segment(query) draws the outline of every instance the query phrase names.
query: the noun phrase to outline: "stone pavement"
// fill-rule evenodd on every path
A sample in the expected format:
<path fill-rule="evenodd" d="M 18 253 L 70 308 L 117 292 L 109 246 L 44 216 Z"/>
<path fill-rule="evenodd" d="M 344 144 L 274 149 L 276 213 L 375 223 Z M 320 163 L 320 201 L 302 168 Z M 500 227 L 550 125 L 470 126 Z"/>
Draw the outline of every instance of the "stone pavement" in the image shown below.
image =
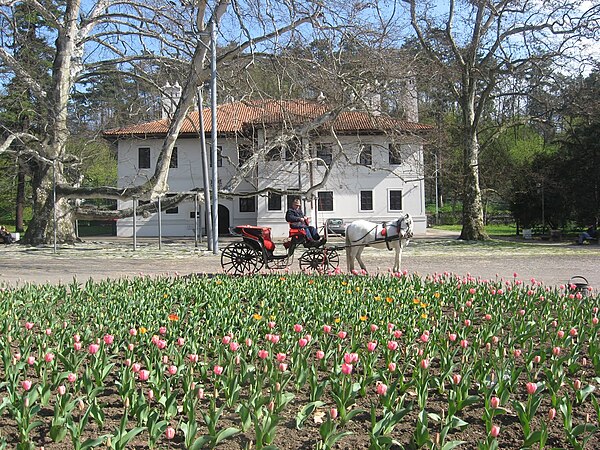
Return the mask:
<path fill-rule="evenodd" d="M 72 246 L 60 246 L 55 254 L 52 246 L 31 247 L 20 245 L 0 245 L 0 282 L 13 286 L 29 283 L 60 283 L 67 284 L 75 281 L 82 283 L 90 279 L 98 280 L 112 278 L 132 277 L 140 274 L 149 275 L 176 274 L 221 273 L 220 256 L 207 251 L 205 242 L 195 247 L 193 239 L 175 239 L 163 238 L 160 250 L 157 239 L 139 238 L 134 251 L 132 238 L 94 237 Z M 535 279 L 551 286 L 566 283 L 572 276 L 579 275 L 586 278 L 590 286 L 600 289 L 600 245 L 578 246 L 562 242 L 555 243 L 536 241 L 495 240 L 486 243 L 457 241 L 457 233 L 429 229 L 426 236 L 414 238 L 403 253 L 402 269 L 422 275 L 445 272 L 450 272 L 460 275 L 470 274 L 483 279 L 513 279 L 513 274 L 524 280 Z M 367 248 L 362 256 L 371 274 L 387 272 L 393 264 L 393 252 Z M 240 238 L 223 238 L 220 242 L 221 249 Z M 345 270 L 345 253 L 342 249 L 340 253 L 340 267 Z M 339 238 L 330 239 L 330 244 L 343 246 L 343 240 Z M 290 267 L 291 272 L 299 270 L 297 260 Z"/>

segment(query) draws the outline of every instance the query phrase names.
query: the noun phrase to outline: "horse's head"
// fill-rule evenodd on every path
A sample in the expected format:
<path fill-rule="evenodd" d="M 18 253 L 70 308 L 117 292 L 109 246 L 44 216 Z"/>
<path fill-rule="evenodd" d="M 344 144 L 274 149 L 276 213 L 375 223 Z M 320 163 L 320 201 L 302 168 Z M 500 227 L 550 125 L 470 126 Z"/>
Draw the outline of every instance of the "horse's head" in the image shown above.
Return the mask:
<path fill-rule="evenodd" d="M 399 218 L 397 222 L 397 226 L 400 237 L 408 239 L 413 237 L 413 222 L 412 217 L 407 212 L 404 216 Z"/>

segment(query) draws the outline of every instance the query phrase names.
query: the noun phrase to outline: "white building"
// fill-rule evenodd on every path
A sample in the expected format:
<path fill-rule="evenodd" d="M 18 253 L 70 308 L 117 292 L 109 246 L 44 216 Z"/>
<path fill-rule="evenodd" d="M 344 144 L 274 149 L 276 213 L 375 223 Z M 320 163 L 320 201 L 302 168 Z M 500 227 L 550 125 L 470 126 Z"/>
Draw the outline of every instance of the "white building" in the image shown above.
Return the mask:
<path fill-rule="evenodd" d="M 224 190 L 250 155 L 258 154 L 257 164 L 228 195 L 220 197 L 218 212 L 219 231 L 224 234 L 233 225 L 248 224 L 272 227 L 274 237 L 286 237 L 289 229 L 284 217 L 293 191 L 306 191 L 304 211 L 321 227 L 329 218 L 338 218 L 348 222 L 362 218 L 377 222 L 397 219 L 401 211 L 410 213 L 414 220 L 415 234 L 424 234 L 426 230 L 425 200 L 423 174 L 423 141 L 421 134 L 429 130 L 430 126 L 390 118 L 384 115 L 355 111 L 345 111 L 304 133 L 304 137 L 288 139 L 297 130 L 328 112 L 328 106 L 320 102 L 304 100 L 271 101 L 237 102 L 219 105 L 217 115 L 218 143 L 220 154 L 217 162 L 219 187 Z M 116 140 L 118 149 L 118 182 L 120 187 L 140 184 L 154 173 L 157 158 L 167 131 L 168 117 L 153 122 L 107 131 L 105 137 Z M 198 110 L 189 114 L 176 142 L 168 178 L 170 193 L 187 192 L 203 188 L 200 142 L 198 131 Z M 196 202 L 189 201 L 162 212 L 161 219 L 163 236 L 194 236 L 197 223 L 204 234 L 204 207 L 200 206 L 199 223 L 195 221 Z M 158 217 L 156 213 L 136 220 L 137 236 L 158 236 Z M 131 236 L 133 232 L 133 219 L 118 220 L 117 231 L 118 236 Z M 207 144 L 210 150 L 211 125 L 209 108 L 203 114 Z M 268 188 L 280 189 L 284 194 L 264 192 Z M 130 202 L 120 202 L 119 208 L 132 207 Z M 331 170 L 324 180 L 327 166 Z"/>

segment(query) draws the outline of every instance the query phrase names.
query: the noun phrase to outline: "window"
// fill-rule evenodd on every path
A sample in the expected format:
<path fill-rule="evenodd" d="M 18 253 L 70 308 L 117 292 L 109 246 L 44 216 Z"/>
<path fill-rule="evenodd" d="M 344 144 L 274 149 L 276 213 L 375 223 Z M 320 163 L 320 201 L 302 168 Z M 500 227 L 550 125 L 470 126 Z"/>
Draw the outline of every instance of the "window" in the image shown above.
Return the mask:
<path fill-rule="evenodd" d="M 268 196 L 268 208 L 266 208 L 270 211 L 281 211 L 282 202 L 282 198 L 280 194 L 274 193 L 269 193 Z"/>
<path fill-rule="evenodd" d="M 359 157 L 359 164 L 362 165 L 367 166 L 371 166 L 372 164 L 372 148 L 370 145 L 366 145 L 362 147 Z"/>
<path fill-rule="evenodd" d="M 169 167 L 172 168 L 177 168 L 178 166 L 178 148 L 176 147 L 174 147 L 172 151 L 171 160 L 170 158 L 170 163 Z"/>
<path fill-rule="evenodd" d="M 222 167 L 223 163 L 222 156 L 222 148 L 221 146 L 217 146 L 217 167 Z M 211 168 L 213 164 L 213 155 L 212 148 L 206 148 L 209 153 L 209 162 Z"/>
<path fill-rule="evenodd" d="M 275 147 L 267 152 L 265 156 L 265 160 L 268 161 L 280 161 L 281 159 L 281 153 L 282 151 L 281 147 Z"/>
<path fill-rule="evenodd" d="M 360 191 L 360 210 L 363 211 L 372 211 L 373 209 L 373 191 Z"/>
<path fill-rule="evenodd" d="M 150 158 L 150 148 L 139 148 L 138 151 L 138 168 L 141 169 L 146 169 L 151 167 Z"/>
<path fill-rule="evenodd" d="M 318 211 L 334 211 L 333 204 L 333 191 L 323 191 L 318 193 Z"/>
<path fill-rule="evenodd" d="M 238 167 L 242 166 L 252 155 L 252 146 L 247 144 L 241 144 L 239 145 L 238 146 Z"/>
<path fill-rule="evenodd" d="M 301 144 L 300 140 L 296 138 L 292 138 L 291 140 L 287 141 L 286 145 L 285 154 L 285 161 L 297 161 L 301 159 Z"/>
<path fill-rule="evenodd" d="M 392 165 L 398 165 L 402 164 L 400 148 L 401 147 L 394 144 L 390 144 L 389 149 L 389 164 Z"/>
<path fill-rule="evenodd" d="M 332 162 L 332 149 L 331 145 L 327 144 L 317 144 L 317 148 L 316 157 L 322 159 L 324 162 L 319 161 L 317 165 L 325 165 L 330 166 Z"/>
<path fill-rule="evenodd" d="M 389 208 L 391 211 L 395 211 L 402 210 L 402 191 L 400 190 L 390 190 L 389 193 Z"/>
<path fill-rule="evenodd" d="M 200 218 L 201 216 L 201 212 L 199 211 L 197 211 L 197 213 L 194 211 L 190 211 L 189 215 L 190 219 L 194 219 L 195 217 Z"/>
<path fill-rule="evenodd" d="M 178 214 L 178 206 L 176 206 L 165 210 L 165 214 Z M 166 197 L 169 198 L 174 196 L 177 194 L 167 194 Z"/>
<path fill-rule="evenodd" d="M 247 198 L 240 198 L 239 201 L 239 206 L 240 212 L 255 212 L 256 210 L 256 198 L 254 197 L 249 197 Z"/>
<path fill-rule="evenodd" d="M 290 209 L 292 206 L 293 202 L 296 197 L 299 197 L 299 194 L 289 194 L 291 195 L 287 195 L 287 200 L 286 198 L 287 205 L 287 209 Z"/>

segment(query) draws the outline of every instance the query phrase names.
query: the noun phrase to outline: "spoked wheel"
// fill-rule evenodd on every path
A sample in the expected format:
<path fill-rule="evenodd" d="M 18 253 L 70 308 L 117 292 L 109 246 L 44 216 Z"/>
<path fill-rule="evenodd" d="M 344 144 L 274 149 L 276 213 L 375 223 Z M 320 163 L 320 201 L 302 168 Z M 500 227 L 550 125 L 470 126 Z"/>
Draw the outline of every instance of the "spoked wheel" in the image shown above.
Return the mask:
<path fill-rule="evenodd" d="M 252 274 L 257 272 L 263 267 L 263 259 L 261 253 L 244 242 L 236 242 L 229 245 L 223 249 L 221 257 L 221 265 L 225 273 L 232 275 L 239 275 Z"/>
<path fill-rule="evenodd" d="M 299 265 L 301 270 L 310 272 L 315 271 L 321 273 L 325 273 L 331 270 L 335 270 L 339 265 L 339 255 L 336 250 L 324 248 L 313 248 L 305 251 L 299 258 Z"/>

